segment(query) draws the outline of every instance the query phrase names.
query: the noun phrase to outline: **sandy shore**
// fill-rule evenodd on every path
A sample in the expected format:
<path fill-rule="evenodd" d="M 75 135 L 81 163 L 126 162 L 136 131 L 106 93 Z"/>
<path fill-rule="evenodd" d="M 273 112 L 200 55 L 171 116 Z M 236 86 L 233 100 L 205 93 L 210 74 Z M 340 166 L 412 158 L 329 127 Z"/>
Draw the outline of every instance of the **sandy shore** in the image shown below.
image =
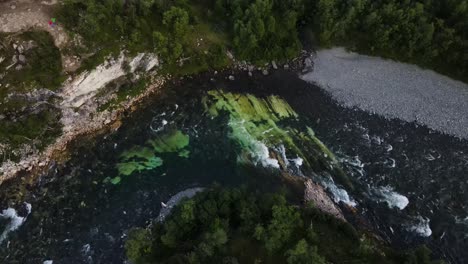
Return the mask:
<path fill-rule="evenodd" d="M 314 71 L 300 77 L 304 80 L 315 83 L 331 93 L 334 98 L 346 107 L 355 107 L 390 118 L 396 118 L 411 122 L 415 121 L 437 131 L 462 138 L 468 138 L 468 85 L 431 71 L 422 69 L 416 66 L 348 52 L 346 52 L 342 47 L 318 51 L 314 61 Z"/>

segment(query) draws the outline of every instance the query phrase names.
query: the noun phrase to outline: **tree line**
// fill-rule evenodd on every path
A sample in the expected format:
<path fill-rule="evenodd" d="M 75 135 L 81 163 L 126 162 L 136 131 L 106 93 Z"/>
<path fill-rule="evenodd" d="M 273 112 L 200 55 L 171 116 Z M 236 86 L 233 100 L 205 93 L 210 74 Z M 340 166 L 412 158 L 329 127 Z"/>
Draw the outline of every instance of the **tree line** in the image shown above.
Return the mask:
<path fill-rule="evenodd" d="M 109 49 L 109 44 L 122 45 L 131 50 L 142 51 L 155 51 L 168 62 L 174 62 L 182 58 L 193 57 L 205 66 L 200 69 L 221 67 L 226 65 L 225 50 L 230 49 L 234 51 L 237 58 L 260 64 L 273 60 L 283 61 L 297 56 L 302 48 L 302 43 L 312 41 L 316 48 L 341 45 L 360 52 L 412 63 L 433 69 L 459 79 L 468 81 L 468 0 L 253 0 L 197 0 L 193 1 L 181 0 L 170 1 L 166 0 L 115 1 L 111 0 L 66 0 L 60 11 L 60 20 L 68 28 L 80 34 L 94 51 Z M 205 50 L 200 50 L 197 40 L 205 35 L 215 36 L 204 41 L 211 41 Z M 302 37 L 306 31 L 312 31 L 314 36 L 310 39 Z"/>
<path fill-rule="evenodd" d="M 285 194 L 267 193 L 246 188 L 226 189 L 215 187 L 181 203 L 163 223 L 157 222 L 147 229 L 134 229 L 130 234 L 125 247 L 128 258 L 133 264 L 160 263 L 278 263 L 301 264 L 350 263 L 377 263 L 436 264 L 430 258 L 430 251 L 423 247 L 413 251 L 403 252 L 394 251 L 382 245 L 374 238 L 354 229 L 351 225 L 319 211 L 311 204 L 297 206 L 287 200 Z"/>

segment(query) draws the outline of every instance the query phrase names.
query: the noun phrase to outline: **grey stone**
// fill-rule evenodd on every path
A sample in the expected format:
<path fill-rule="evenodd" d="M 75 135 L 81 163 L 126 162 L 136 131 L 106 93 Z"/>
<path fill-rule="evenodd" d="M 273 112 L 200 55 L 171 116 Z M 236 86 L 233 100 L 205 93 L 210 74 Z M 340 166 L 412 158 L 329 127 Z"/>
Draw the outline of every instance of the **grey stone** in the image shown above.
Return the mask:
<path fill-rule="evenodd" d="M 305 59 L 304 62 L 304 66 L 307 68 L 311 68 L 312 66 L 312 62 L 311 57 L 310 59 L 309 57 Z"/>
<path fill-rule="evenodd" d="M 18 53 L 22 54 L 24 51 L 24 47 L 21 45 L 20 45 L 15 49 L 19 52 Z"/>
<path fill-rule="evenodd" d="M 422 69 L 416 66 L 348 52 L 342 48 L 317 51 L 317 56 L 314 60 L 314 71 L 302 76 L 303 79 L 317 84 L 329 92 L 339 102 L 348 108 L 358 107 L 371 113 L 375 113 L 390 119 L 397 118 L 409 122 L 416 122 L 437 131 L 462 138 L 468 138 L 468 84 L 457 81 L 432 71 Z"/>
<path fill-rule="evenodd" d="M 277 70 L 278 68 L 278 67 L 275 61 L 273 61 L 271 62 L 273 69 Z"/>
<path fill-rule="evenodd" d="M 21 55 L 18 56 L 18 61 L 22 63 L 26 63 L 26 57 L 25 56 L 21 54 Z"/>
<path fill-rule="evenodd" d="M 267 69 L 264 69 L 262 72 L 263 75 L 268 75 L 269 73 Z"/>
<path fill-rule="evenodd" d="M 231 75 L 227 78 L 232 81 L 236 79 L 235 78 L 233 75 Z"/>

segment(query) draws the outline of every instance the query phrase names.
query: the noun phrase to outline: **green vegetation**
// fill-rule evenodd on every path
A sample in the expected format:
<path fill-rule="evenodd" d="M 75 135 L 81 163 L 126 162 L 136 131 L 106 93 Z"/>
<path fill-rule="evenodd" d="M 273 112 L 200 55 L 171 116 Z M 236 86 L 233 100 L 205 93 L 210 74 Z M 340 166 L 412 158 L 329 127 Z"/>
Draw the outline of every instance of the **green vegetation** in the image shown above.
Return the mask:
<path fill-rule="evenodd" d="M 412 252 L 397 252 L 386 247 L 367 234 L 354 229 L 351 225 L 319 211 L 311 205 L 299 206 L 289 203 L 283 194 L 265 194 L 256 188 L 252 190 L 247 188 L 231 189 L 216 188 L 197 195 L 194 199 L 185 201 L 178 205 L 164 223 L 155 223 L 148 229 L 134 229 L 130 234 L 126 246 L 127 257 L 135 264 L 154 263 L 288 263 L 292 264 L 349 263 L 403 263 L 422 264 L 437 263 L 430 260 L 430 253 L 425 247 Z"/>
<path fill-rule="evenodd" d="M 206 111 L 213 117 L 217 117 L 226 112 L 229 116 L 229 124 L 230 132 L 229 136 L 241 149 L 238 160 L 243 163 L 249 163 L 260 164 L 266 167 L 272 166 L 276 167 L 280 166 L 285 167 L 288 160 L 282 156 L 272 157 L 267 148 L 271 149 L 284 146 L 287 157 L 298 157 L 302 158 L 307 169 L 311 169 L 316 172 L 333 168 L 334 174 L 338 181 L 349 189 L 354 189 L 351 181 L 345 176 L 333 154 L 315 135 L 312 129 L 307 126 L 300 130 L 288 125 L 292 122 L 296 124 L 296 128 L 300 126 L 299 116 L 286 101 L 277 96 L 269 96 L 265 98 L 258 98 L 250 94 L 238 94 L 214 90 L 208 92 L 208 96 L 203 99 Z"/>
<path fill-rule="evenodd" d="M 298 36 L 297 23 L 304 11 L 304 5 L 303 1 L 291 0 L 258 0 L 254 1 L 246 0 L 231 1 L 227 0 L 210 1 L 216 6 L 215 11 L 219 20 L 227 20 L 227 29 L 231 32 L 232 38 L 232 44 L 237 56 L 241 59 L 257 62 L 262 62 L 274 60 L 283 60 L 292 58 L 299 53 L 301 46 Z"/>
<path fill-rule="evenodd" d="M 68 28 L 84 37 L 88 51 L 94 54 L 86 65 L 91 66 L 102 61 L 105 55 L 118 52 L 121 46 L 133 52 L 142 51 L 155 51 L 165 60 L 165 71 L 174 74 L 188 74 L 228 65 L 225 50 L 232 49 L 238 59 L 250 61 L 259 64 L 273 60 L 282 61 L 297 56 L 302 47 L 299 38 L 300 32 L 312 32 L 308 40 L 321 47 L 342 45 L 357 51 L 421 65 L 468 82 L 468 5 L 466 0 L 417 0 L 413 1 L 393 0 L 355 0 L 351 1 L 339 0 L 201 0 L 194 1 L 178 0 L 111 1 L 99 0 L 67 0 L 59 12 L 60 19 Z"/>
<path fill-rule="evenodd" d="M 203 20 L 203 16 L 198 14 L 198 6 L 182 0 L 175 1 L 163 0 L 119 1 L 89 0 L 66 0 L 58 12 L 58 17 L 68 29 L 79 34 L 84 38 L 85 44 L 77 48 L 76 52 L 94 54 L 84 64 L 84 68 L 91 68 L 102 62 L 105 56 L 110 54 L 117 55 L 121 48 L 127 49 L 133 54 L 144 51 L 157 53 L 165 64 L 165 70 L 173 74 L 188 74 L 207 70 L 211 67 L 222 67 L 228 64 L 225 53 L 226 40 L 223 34 L 215 34 L 210 24 Z"/>
<path fill-rule="evenodd" d="M 190 151 L 187 148 L 189 144 L 189 136 L 184 134 L 179 129 L 160 135 L 153 139 L 147 141 L 144 146 L 135 146 L 121 153 L 120 157 L 120 162 L 115 165 L 120 175 L 113 178 L 108 177 L 103 181 L 115 184 L 119 184 L 123 176 L 128 176 L 136 172 L 140 172 L 146 170 L 152 170 L 163 165 L 163 159 L 157 156 L 158 154 L 171 153 L 175 153 L 182 158 L 189 158 Z"/>
<path fill-rule="evenodd" d="M 360 52 L 417 64 L 427 67 L 461 80 L 468 82 L 468 2 L 464 0 L 419 0 L 413 1 L 391 0 L 356 0 L 352 1 L 336 0 L 305 0 L 307 8 L 306 17 L 313 28 L 319 42 L 322 46 L 343 45 Z"/>
<path fill-rule="evenodd" d="M 16 151 L 21 145 L 26 144 L 34 148 L 41 149 L 51 142 L 58 136 L 61 130 L 60 120 L 60 111 L 50 106 L 53 98 L 48 96 L 41 101 L 37 101 L 34 94 L 38 89 L 56 90 L 63 80 L 60 51 L 55 46 L 51 37 L 47 32 L 33 31 L 19 34 L 0 34 L 0 59 L 0 68 L 2 68 L 0 75 L 0 143 L 9 155 L 2 153 L 3 156 L 16 161 L 19 155 Z M 13 46 L 21 49 L 21 53 L 14 49 Z"/>
<path fill-rule="evenodd" d="M 13 67 L 1 72 L 5 74 L 0 80 L 0 84 L 4 87 L 0 90 L 0 98 L 4 97 L 6 93 L 17 92 L 22 92 L 29 91 L 36 88 L 43 88 L 53 90 L 57 90 L 64 79 L 62 75 L 62 68 L 60 51 L 55 46 L 52 38 L 47 32 L 41 31 L 30 31 L 20 34 L 8 34 L 0 33 L 0 56 L 6 59 L 0 63 L 0 67 L 5 68 L 12 64 L 11 58 L 18 52 L 13 48 L 13 44 L 21 45 L 24 49 L 23 54 L 26 60 L 19 71 Z M 10 89 L 3 88 L 8 84 Z"/>

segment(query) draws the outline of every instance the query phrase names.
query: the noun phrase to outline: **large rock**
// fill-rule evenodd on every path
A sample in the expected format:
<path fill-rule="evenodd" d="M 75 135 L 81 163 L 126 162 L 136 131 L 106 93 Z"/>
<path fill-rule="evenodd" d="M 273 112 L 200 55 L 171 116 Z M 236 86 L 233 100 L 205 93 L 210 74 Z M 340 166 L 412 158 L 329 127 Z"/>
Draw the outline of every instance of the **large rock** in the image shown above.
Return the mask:
<path fill-rule="evenodd" d="M 273 69 L 277 70 L 278 68 L 278 67 L 275 61 L 273 61 L 271 62 Z"/>
<path fill-rule="evenodd" d="M 313 182 L 311 179 L 307 179 L 304 183 L 305 187 L 304 196 L 304 200 L 313 202 L 316 208 L 317 208 L 323 212 L 330 214 L 339 219 L 346 221 L 342 212 L 330 198 L 322 186 Z"/>
<path fill-rule="evenodd" d="M 306 57 L 308 58 L 305 58 L 304 63 L 304 67 L 306 68 L 310 68 L 314 65 L 312 65 L 312 59 L 310 57 Z"/>
<path fill-rule="evenodd" d="M 24 55 L 20 54 L 18 57 L 18 61 L 21 63 L 25 64 L 26 62 L 26 57 Z"/>

